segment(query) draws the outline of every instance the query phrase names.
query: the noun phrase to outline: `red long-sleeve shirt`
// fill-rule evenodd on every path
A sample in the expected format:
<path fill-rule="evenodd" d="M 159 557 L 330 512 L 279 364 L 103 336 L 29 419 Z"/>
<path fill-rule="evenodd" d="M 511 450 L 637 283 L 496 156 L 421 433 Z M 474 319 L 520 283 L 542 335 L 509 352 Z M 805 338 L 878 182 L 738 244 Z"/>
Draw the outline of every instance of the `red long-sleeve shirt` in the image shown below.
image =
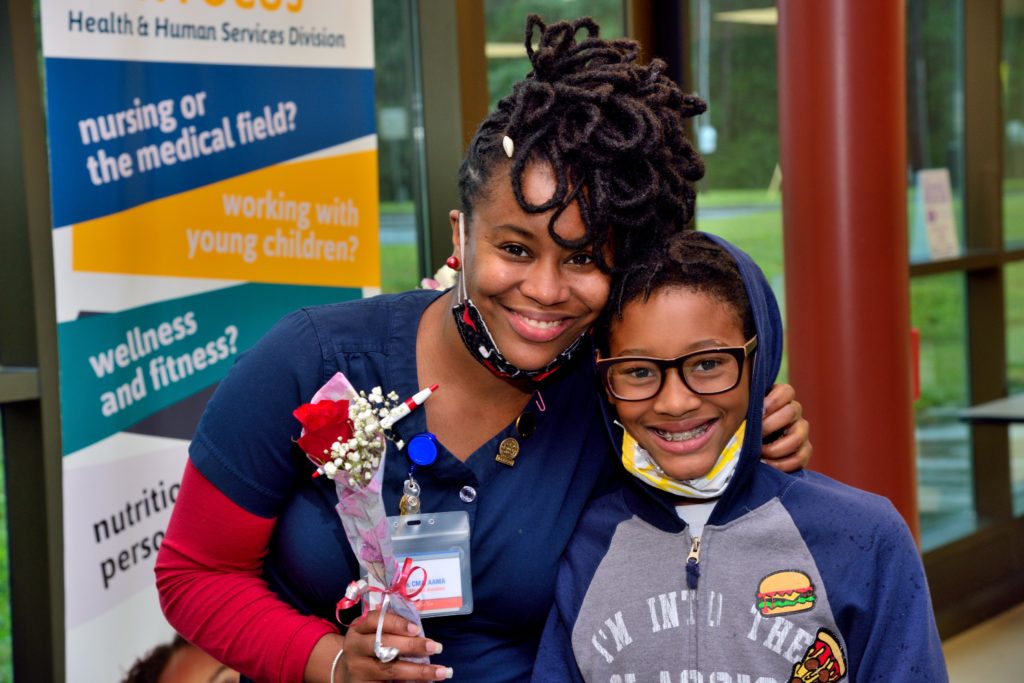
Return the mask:
<path fill-rule="evenodd" d="M 326 634 L 338 632 L 333 624 L 317 617 L 303 615 L 280 599 L 261 577 L 263 562 L 276 519 L 256 516 L 232 502 L 188 462 L 170 522 L 156 561 L 156 581 L 162 608 L 170 624 L 188 640 L 205 650 L 225 664 L 258 681 L 301 681 L 313 646 Z"/>

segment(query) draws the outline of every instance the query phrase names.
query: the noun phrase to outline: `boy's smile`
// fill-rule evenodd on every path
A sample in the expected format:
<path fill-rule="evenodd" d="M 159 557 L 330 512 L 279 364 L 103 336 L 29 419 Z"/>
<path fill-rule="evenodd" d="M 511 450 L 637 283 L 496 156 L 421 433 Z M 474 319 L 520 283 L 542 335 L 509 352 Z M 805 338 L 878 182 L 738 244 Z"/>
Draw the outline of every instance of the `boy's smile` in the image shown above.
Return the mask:
<path fill-rule="evenodd" d="M 745 363 L 739 385 L 723 394 L 697 395 L 685 386 L 675 369 L 666 370 L 664 382 L 658 394 L 648 400 L 630 401 L 608 398 L 616 408 L 620 422 L 668 476 L 678 480 L 689 480 L 705 475 L 714 465 L 723 449 L 745 418 L 749 396 L 749 369 L 752 358 Z M 704 349 L 742 346 L 746 341 L 740 315 L 731 305 L 707 294 L 686 288 L 675 286 L 656 291 L 646 302 L 638 298 L 625 306 L 621 320 L 612 321 L 609 337 L 610 357 L 631 356 L 669 358 Z"/>

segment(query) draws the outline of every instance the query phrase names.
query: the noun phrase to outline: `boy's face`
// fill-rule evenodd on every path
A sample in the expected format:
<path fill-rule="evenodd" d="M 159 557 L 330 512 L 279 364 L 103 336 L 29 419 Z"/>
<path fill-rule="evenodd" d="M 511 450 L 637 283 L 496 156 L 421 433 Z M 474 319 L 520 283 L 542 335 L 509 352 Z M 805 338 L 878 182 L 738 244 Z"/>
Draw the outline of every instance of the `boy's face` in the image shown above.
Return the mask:
<path fill-rule="evenodd" d="M 745 418 L 749 396 L 749 369 L 753 358 L 743 364 L 742 377 L 736 387 L 725 393 L 710 395 L 695 394 L 683 384 L 676 369 L 667 369 L 660 392 L 652 398 L 641 401 L 625 401 L 609 396 L 624 427 L 651 456 L 668 476 L 678 480 L 686 480 L 703 476 L 713 467 L 723 449 Z M 670 358 L 705 349 L 742 346 L 746 341 L 739 316 L 732 306 L 706 294 L 674 287 L 657 291 L 648 301 L 636 300 L 626 305 L 621 320 L 612 321 L 609 337 L 609 357 L 628 356 Z"/>

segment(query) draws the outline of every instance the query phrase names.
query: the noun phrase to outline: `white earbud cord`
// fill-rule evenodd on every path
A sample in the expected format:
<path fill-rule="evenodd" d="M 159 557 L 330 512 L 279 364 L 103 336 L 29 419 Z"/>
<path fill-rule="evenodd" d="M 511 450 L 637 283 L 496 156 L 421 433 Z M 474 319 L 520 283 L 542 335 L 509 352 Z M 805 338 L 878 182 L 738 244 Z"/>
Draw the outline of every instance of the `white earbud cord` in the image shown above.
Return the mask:
<path fill-rule="evenodd" d="M 466 262 L 464 253 L 465 237 L 465 228 L 464 213 L 460 211 L 459 216 L 459 245 L 460 253 L 459 257 L 462 265 L 462 271 L 459 275 L 459 279 L 460 301 L 464 301 L 469 298 L 465 282 L 466 266 Z"/>

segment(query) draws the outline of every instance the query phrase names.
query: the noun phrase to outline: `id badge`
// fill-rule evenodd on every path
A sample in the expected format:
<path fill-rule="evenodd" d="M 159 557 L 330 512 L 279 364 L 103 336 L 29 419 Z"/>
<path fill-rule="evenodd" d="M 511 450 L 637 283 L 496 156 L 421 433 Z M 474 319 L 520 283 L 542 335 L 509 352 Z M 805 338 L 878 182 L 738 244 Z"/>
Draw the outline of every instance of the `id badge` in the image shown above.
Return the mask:
<path fill-rule="evenodd" d="M 426 585 L 413 601 L 423 618 L 470 614 L 473 609 L 472 578 L 470 558 L 470 525 L 468 512 L 462 511 L 388 517 L 394 553 L 400 566 L 407 558 L 412 558 L 414 565 L 422 567 L 426 575 Z M 419 571 L 410 576 L 408 587 L 412 592 L 419 588 L 423 580 Z M 378 607 L 381 599 L 379 593 L 370 593 L 370 608 Z"/>

